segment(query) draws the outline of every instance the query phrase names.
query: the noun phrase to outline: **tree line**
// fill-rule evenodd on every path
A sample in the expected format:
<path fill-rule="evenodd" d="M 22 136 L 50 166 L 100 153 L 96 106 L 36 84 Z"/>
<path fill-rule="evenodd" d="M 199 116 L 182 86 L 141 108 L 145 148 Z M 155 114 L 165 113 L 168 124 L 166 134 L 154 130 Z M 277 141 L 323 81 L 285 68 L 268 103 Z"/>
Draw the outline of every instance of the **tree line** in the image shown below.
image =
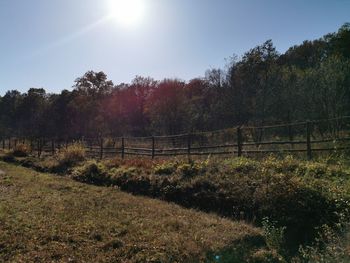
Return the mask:
<path fill-rule="evenodd" d="M 49 94 L 42 88 L 30 88 L 25 94 L 13 89 L 0 98 L 0 137 L 45 137 L 67 139 L 103 136 L 142 136 L 172 134 L 219 129 L 248 124 L 261 126 L 273 123 L 282 123 L 306 120 L 334 118 L 350 114 L 350 23 L 345 23 L 337 32 L 328 34 L 317 40 L 307 41 L 288 49 L 284 54 L 280 54 L 270 40 L 249 50 L 242 57 L 232 56 L 223 69 L 211 69 L 206 72 L 204 77 L 193 79 L 187 82 L 177 79 L 155 80 L 149 77 L 136 76 L 132 83 L 115 85 L 103 72 L 88 71 L 83 76 L 76 79 L 72 90 L 64 90 L 59 94 Z"/>

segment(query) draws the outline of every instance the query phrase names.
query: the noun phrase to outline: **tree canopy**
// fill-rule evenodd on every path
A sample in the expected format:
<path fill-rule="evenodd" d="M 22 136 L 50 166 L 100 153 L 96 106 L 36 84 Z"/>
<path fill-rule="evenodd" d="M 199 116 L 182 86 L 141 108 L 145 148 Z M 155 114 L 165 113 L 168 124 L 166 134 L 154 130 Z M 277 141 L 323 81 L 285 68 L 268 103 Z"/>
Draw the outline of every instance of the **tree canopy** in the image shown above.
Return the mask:
<path fill-rule="evenodd" d="M 346 23 L 337 32 L 328 34 L 317 40 L 305 41 L 301 44 L 290 48 L 283 54 L 279 54 L 271 39 L 247 51 L 241 58 L 233 57 L 223 69 L 211 69 L 206 72 L 204 77 L 193 79 L 187 82 L 177 79 L 156 80 L 138 76 L 129 84 L 115 85 L 104 72 L 87 71 L 82 77 L 77 78 L 71 91 L 65 89 L 59 94 L 49 94 L 42 88 L 31 88 L 25 94 L 15 90 L 7 92 L 0 100 L 0 136 L 51 137 L 67 139 L 85 137 L 130 135 L 137 136 L 168 134 L 219 129 L 245 124 L 264 125 L 271 123 L 291 122 L 308 119 L 321 119 L 338 117 L 350 114 L 350 24 Z"/>

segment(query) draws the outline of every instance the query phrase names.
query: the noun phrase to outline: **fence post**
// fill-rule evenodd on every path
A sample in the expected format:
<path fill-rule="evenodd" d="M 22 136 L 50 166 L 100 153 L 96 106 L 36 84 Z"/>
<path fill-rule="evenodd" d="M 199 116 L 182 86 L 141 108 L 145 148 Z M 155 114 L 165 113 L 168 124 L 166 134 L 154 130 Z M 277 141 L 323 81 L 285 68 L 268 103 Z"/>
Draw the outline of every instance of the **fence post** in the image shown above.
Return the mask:
<path fill-rule="evenodd" d="M 9 151 L 11 148 L 11 138 L 9 138 L 9 142 L 8 147 Z"/>
<path fill-rule="evenodd" d="M 306 133 L 307 143 L 307 156 L 308 160 L 311 160 L 312 159 L 312 155 L 311 140 L 311 122 L 308 121 L 306 124 L 306 131 L 307 135 Z"/>
<path fill-rule="evenodd" d="M 5 139 L 3 139 L 2 142 L 2 147 L 4 151 L 5 148 Z"/>
<path fill-rule="evenodd" d="M 191 159 L 190 155 L 191 157 L 191 135 L 190 132 L 187 136 L 187 152 L 188 158 L 189 160 Z"/>
<path fill-rule="evenodd" d="M 154 159 L 155 155 L 155 138 L 156 137 L 152 136 L 152 159 Z"/>
<path fill-rule="evenodd" d="M 102 137 L 101 136 L 100 145 L 100 158 L 102 161 L 103 157 L 103 143 L 104 141 Z"/>
<path fill-rule="evenodd" d="M 123 160 L 125 156 L 125 141 L 124 137 L 122 137 L 121 148 L 121 156 Z"/>
<path fill-rule="evenodd" d="M 242 138 L 242 134 L 241 127 L 238 127 L 237 130 L 237 146 L 238 150 L 237 152 L 237 156 L 240 157 L 242 156 L 242 150 L 243 144 L 242 146 L 243 141 Z"/>

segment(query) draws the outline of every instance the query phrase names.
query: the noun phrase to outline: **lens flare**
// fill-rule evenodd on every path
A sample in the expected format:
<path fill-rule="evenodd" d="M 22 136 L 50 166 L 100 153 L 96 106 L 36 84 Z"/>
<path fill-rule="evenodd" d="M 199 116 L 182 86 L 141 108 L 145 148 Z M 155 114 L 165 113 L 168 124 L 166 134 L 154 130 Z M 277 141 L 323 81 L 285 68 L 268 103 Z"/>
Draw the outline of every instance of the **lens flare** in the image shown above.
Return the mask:
<path fill-rule="evenodd" d="M 122 26 L 127 27 L 134 27 L 141 24 L 143 18 L 145 13 L 145 5 L 144 0 L 109 0 L 108 4 L 109 14 L 112 19 L 116 21 L 116 23 Z"/>

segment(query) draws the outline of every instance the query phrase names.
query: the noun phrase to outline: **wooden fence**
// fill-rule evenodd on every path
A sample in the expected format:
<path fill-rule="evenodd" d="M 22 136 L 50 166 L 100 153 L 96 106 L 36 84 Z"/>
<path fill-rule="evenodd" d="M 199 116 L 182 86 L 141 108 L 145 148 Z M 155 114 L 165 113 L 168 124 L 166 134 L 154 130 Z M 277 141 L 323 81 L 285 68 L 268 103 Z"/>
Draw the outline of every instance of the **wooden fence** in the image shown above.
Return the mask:
<path fill-rule="evenodd" d="M 304 154 L 308 159 L 312 159 L 313 155 L 317 153 L 326 152 L 343 151 L 350 150 L 350 116 L 340 118 L 266 126 L 254 127 L 244 126 L 221 130 L 208 132 L 201 132 L 169 136 L 135 137 L 123 137 L 115 138 L 111 137 L 95 138 L 83 138 L 76 140 L 69 140 L 41 138 L 30 139 L 10 138 L 2 138 L 2 149 L 11 149 L 22 143 L 28 144 L 32 150 L 37 156 L 48 155 L 52 155 L 63 147 L 78 141 L 84 145 L 89 156 L 95 158 L 112 158 L 118 156 L 122 158 L 129 156 L 149 156 L 150 158 L 172 156 L 230 155 L 231 156 L 254 155 L 273 153 L 278 154 Z"/>

